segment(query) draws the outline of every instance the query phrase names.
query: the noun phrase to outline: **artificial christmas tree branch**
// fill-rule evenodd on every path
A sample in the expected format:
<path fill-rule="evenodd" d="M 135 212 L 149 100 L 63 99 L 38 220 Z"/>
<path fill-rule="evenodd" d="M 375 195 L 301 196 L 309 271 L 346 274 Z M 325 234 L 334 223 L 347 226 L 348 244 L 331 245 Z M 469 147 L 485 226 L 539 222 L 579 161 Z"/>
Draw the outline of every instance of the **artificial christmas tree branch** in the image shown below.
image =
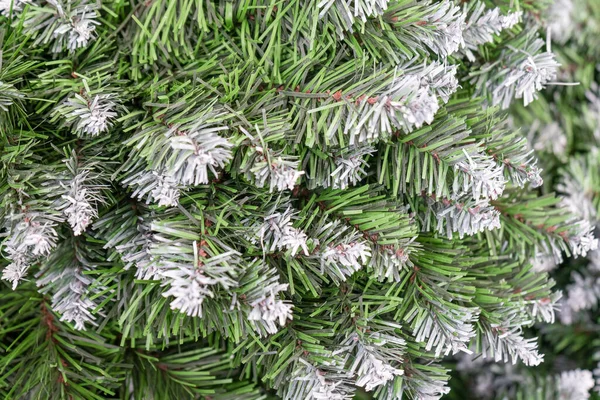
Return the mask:
<path fill-rule="evenodd" d="M 530 329 L 535 323 L 552 324 L 561 294 L 548 274 L 531 264 L 539 258 L 584 257 L 598 246 L 591 227 L 597 212 L 595 176 L 584 177 L 596 160 L 573 161 L 564 171 L 558 196 L 547 192 L 553 167 L 537 157 L 538 142 L 508 117 L 518 100 L 536 111 L 545 109 L 539 92 L 559 81 L 559 62 L 574 55 L 556 57 L 538 33 L 539 14 L 548 2 L 417 0 L 172 0 L 13 0 L 0 2 L 0 269 L 0 393 L 8 399 L 350 399 L 362 392 L 376 399 L 438 399 L 450 392 L 447 357 L 467 354 L 500 363 L 538 365 L 544 358 Z M 581 187 L 590 206 L 582 215 L 569 192 Z M 568 291 L 574 294 L 596 281 L 591 273 L 578 278 Z M 590 91 L 584 126 L 594 126 L 594 94 Z"/>

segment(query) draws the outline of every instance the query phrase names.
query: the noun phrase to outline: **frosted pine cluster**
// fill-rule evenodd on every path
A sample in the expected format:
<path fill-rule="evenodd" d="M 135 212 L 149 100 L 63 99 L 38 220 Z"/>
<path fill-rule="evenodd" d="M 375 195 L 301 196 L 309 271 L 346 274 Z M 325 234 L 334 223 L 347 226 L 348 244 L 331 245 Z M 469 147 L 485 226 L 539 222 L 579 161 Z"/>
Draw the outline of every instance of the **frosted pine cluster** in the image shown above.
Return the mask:
<path fill-rule="evenodd" d="M 594 56 L 598 34 L 583 15 L 596 13 L 589 0 L 548 1 L 356 0 L 218 1 L 0 0 L 0 267 L 3 283 L 0 287 L 0 398 L 154 398 L 163 400 L 197 398 L 259 400 L 272 395 L 285 400 L 351 400 L 364 391 L 375 400 L 439 400 L 461 384 L 462 374 L 474 375 L 475 386 L 461 385 L 484 399 L 533 398 L 528 390 L 540 381 L 549 397 L 587 399 L 594 378 L 588 370 L 560 367 L 551 346 L 570 342 L 573 334 L 595 335 L 600 273 L 597 238 L 600 184 L 598 93 Z M 522 372 L 545 361 L 554 364 L 530 372 L 556 371 L 540 380 Z M 563 337 L 540 341 L 540 335 L 572 329 Z M 465 369 L 461 353 L 482 360 Z M 576 41 L 585 51 L 563 47 Z M 460 359 L 457 374 L 450 356 Z"/>

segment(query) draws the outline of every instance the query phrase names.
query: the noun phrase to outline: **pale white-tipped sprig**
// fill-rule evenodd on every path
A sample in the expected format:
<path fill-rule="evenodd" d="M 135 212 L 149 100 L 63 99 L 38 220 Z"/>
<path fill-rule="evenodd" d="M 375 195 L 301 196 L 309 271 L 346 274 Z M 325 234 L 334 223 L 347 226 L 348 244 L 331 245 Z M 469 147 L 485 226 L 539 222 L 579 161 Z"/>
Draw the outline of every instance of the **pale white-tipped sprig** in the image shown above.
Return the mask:
<path fill-rule="evenodd" d="M 34 37 L 33 46 L 49 44 L 51 53 L 61 53 L 65 51 L 74 52 L 87 46 L 95 37 L 96 26 L 100 25 L 99 16 L 100 2 L 87 0 L 56 0 L 32 1 L 14 0 L 19 3 L 19 9 L 26 2 L 31 5 L 30 12 L 22 13 L 24 31 Z"/>
<path fill-rule="evenodd" d="M 168 280 L 170 287 L 167 291 L 163 293 L 163 297 L 174 297 L 170 304 L 171 309 L 176 310 L 193 317 L 202 317 L 203 313 L 202 307 L 204 300 L 215 296 L 211 287 L 219 282 L 215 279 L 207 276 L 200 270 L 192 267 L 187 268 L 181 267 L 177 269 L 171 269 L 161 272 L 163 278 Z"/>
<path fill-rule="evenodd" d="M 151 195 L 153 199 L 158 201 L 158 205 L 163 206 L 175 206 L 179 203 L 180 191 L 175 180 L 171 176 L 159 174 L 154 171 L 152 173 L 155 177 L 156 181 L 156 185 L 152 191 L 151 190 Z"/>
<path fill-rule="evenodd" d="M 4 241 L 3 249 L 6 258 L 12 262 L 2 271 L 2 279 L 6 280 L 12 283 L 13 291 L 18 284 L 26 275 L 30 266 L 41 257 L 49 256 L 50 252 L 56 245 L 58 237 L 57 233 L 55 229 L 56 225 L 54 221 L 47 219 L 43 216 L 35 214 L 23 214 L 14 216 L 19 222 L 8 228 L 8 238 Z"/>
<path fill-rule="evenodd" d="M 576 227 L 569 236 L 567 242 L 571 250 L 572 254 L 575 258 L 581 256 L 585 257 L 589 251 L 598 249 L 598 239 L 594 235 L 594 227 L 587 221 L 583 220 L 576 223 Z"/>
<path fill-rule="evenodd" d="M 261 188 L 268 185 L 270 192 L 289 190 L 293 189 L 299 179 L 305 172 L 298 170 L 299 161 L 289 157 L 279 156 L 270 157 L 270 163 L 267 158 L 261 156 L 260 160 L 252 167 L 251 171 L 254 176 L 256 186 Z M 257 147 L 256 150 L 259 153 L 265 154 L 266 150 L 261 147 Z"/>
<path fill-rule="evenodd" d="M 537 98 L 537 92 L 543 89 L 547 83 L 555 80 L 557 76 L 557 70 L 560 65 L 556 60 L 554 54 L 547 52 L 543 52 L 534 55 L 526 54 L 526 57 L 518 64 L 511 68 L 503 82 L 494 89 L 492 95 L 492 99 L 494 106 L 499 104 L 504 108 L 508 108 L 513 98 L 522 99 L 526 107 Z M 515 49 L 511 49 L 511 51 L 518 52 L 523 50 Z"/>
<path fill-rule="evenodd" d="M 286 234 L 288 229 L 293 226 L 292 219 L 294 217 L 294 213 L 291 208 L 287 208 L 284 212 L 274 212 L 264 218 L 264 223 L 260 226 L 256 232 L 256 235 L 260 240 L 261 247 L 263 248 L 263 252 L 273 252 L 284 247 L 283 244 L 283 239 Z"/>
<path fill-rule="evenodd" d="M 354 390 L 353 383 L 346 374 L 336 373 L 331 373 L 317 368 L 302 358 L 299 358 L 295 369 L 291 377 L 291 381 L 282 396 L 284 400 L 294 400 L 302 398 L 308 400 L 350 400 L 354 398 Z"/>
<path fill-rule="evenodd" d="M 320 0 L 317 4 L 319 11 L 319 17 L 323 18 L 328 14 L 335 14 L 334 20 L 340 22 L 340 26 L 336 25 L 337 31 L 340 37 L 344 37 L 346 31 L 351 33 L 354 29 L 353 26 L 356 20 L 366 22 L 369 17 L 375 17 L 383 14 L 387 8 L 389 0 Z"/>
<path fill-rule="evenodd" d="M 404 105 L 400 105 L 399 109 L 403 116 L 408 126 L 420 128 L 425 124 L 432 124 L 435 115 L 439 109 L 438 99 L 431 93 L 429 89 L 425 87 L 421 87 L 415 95 Z"/>
<path fill-rule="evenodd" d="M 305 255 L 309 255 L 307 244 L 307 235 L 300 229 L 293 227 L 293 223 L 294 213 L 291 208 L 287 208 L 283 213 L 275 212 L 265 218 L 264 222 L 258 229 L 256 235 L 259 239 L 264 252 L 271 252 L 278 250 L 286 249 L 291 251 L 291 255 L 295 256 L 301 249 Z"/>
<path fill-rule="evenodd" d="M 532 188 L 536 188 L 541 186 L 543 183 L 543 179 L 541 175 L 541 169 L 535 166 L 532 166 L 526 173 L 526 180 L 530 182 Z"/>
<path fill-rule="evenodd" d="M 91 312 L 97 308 L 97 304 L 89 298 L 88 287 L 92 282 L 88 275 L 84 275 L 81 267 L 77 266 L 72 266 L 61 271 L 51 270 L 42 276 L 37 280 L 37 284 L 41 292 L 46 293 L 51 287 L 52 291 L 52 306 L 53 310 L 61 315 L 60 321 L 73 322 L 76 330 L 85 330 L 87 324 L 97 325 L 94 323 L 95 317 Z"/>
<path fill-rule="evenodd" d="M 83 12 L 72 19 L 71 25 L 71 29 L 69 30 L 68 49 L 72 51 L 82 47 L 86 47 L 88 43 L 91 39 L 94 31 L 99 22 L 95 20 L 97 16 L 96 12 L 88 9 L 84 8 Z"/>
<path fill-rule="evenodd" d="M 169 143 L 172 150 L 172 154 L 171 158 L 179 160 L 177 163 L 166 163 L 164 173 L 174 179 L 178 184 L 185 185 L 192 185 L 207 184 L 209 180 L 208 170 L 218 177 L 217 168 L 223 168 L 227 162 L 231 159 L 232 155 L 231 149 L 234 145 L 226 139 L 216 134 L 216 132 L 224 129 L 221 127 L 213 127 L 207 126 L 198 128 L 187 132 L 180 132 L 169 137 Z"/>
<path fill-rule="evenodd" d="M 405 374 L 402 369 L 395 368 L 379 359 L 372 354 L 368 354 L 363 358 L 360 366 L 357 371 L 357 375 L 356 386 L 364 387 L 368 392 L 380 386 L 385 384 L 397 376 Z"/>
<path fill-rule="evenodd" d="M 344 134 L 349 136 L 349 143 L 353 146 L 380 140 L 400 131 L 407 133 L 426 124 L 431 124 L 439 108 L 439 99 L 446 103 L 459 86 L 456 76 L 456 67 L 437 62 L 433 62 L 428 65 L 408 65 L 403 69 L 400 65 L 396 70 L 394 76 L 390 83 L 376 95 L 370 97 L 364 96 L 357 97 L 354 105 L 346 109 Z M 333 129 L 329 140 L 336 141 Z M 342 96 L 340 92 L 340 102 Z"/>
<path fill-rule="evenodd" d="M 262 325 L 268 333 L 273 334 L 278 332 L 277 322 L 281 327 L 284 327 L 287 321 L 292 319 L 292 305 L 276 297 L 273 292 L 263 298 L 259 299 L 252 302 L 250 305 L 252 309 L 247 318 L 252 321 L 261 321 Z M 280 290 L 286 290 L 288 285 L 280 285 Z"/>
<path fill-rule="evenodd" d="M 113 248 L 120 255 L 124 265 L 124 269 L 127 270 L 134 266 L 136 270 L 136 278 L 142 280 L 158 280 L 162 279 L 160 273 L 162 271 L 158 262 L 159 258 L 149 254 L 154 240 L 154 233 L 151 231 L 147 215 L 144 217 L 140 216 L 135 226 L 131 227 L 133 233 L 127 236 L 114 236 L 110 238 L 104 246 L 104 248 Z M 101 219 L 95 223 L 94 229 L 100 229 L 106 222 L 106 216 L 105 219 Z"/>
<path fill-rule="evenodd" d="M 345 189 L 350 186 L 354 186 L 363 179 L 366 174 L 366 169 L 368 165 L 364 158 L 365 156 L 373 154 L 375 151 L 374 147 L 369 146 L 362 148 L 360 148 L 338 157 L 335 160 L 336 169 L 331 174 L 333 181 L 333 188 Z"/>
<path fill-rule="evenodd" d="M 84 330 L 90 325 L 97 325 L 95 321 L 97 313 L 102 315 L 100 308 L 96 302 L 100 303 L 104 300 L 102 292 L 106 289 L 85 272 L 92 271 L 96 267 L 93 262 L 85 256 L 88 244 L 84 245 L 78 240 L 77 242 L 71 241 L 63 241 L 57 249 L 42 263 L 39 271 L 36 275 L 36 284 L 40 293 L 47 295 L 51 295 L 53 311 L 60 313 L 60 321 L 72 322 L 76 330 Z"/>
<path fill-rule="evenodd" d="M 504 167 L 500 165 L 491 157 L 480 155 L 470 155 L 464 150 L 465 160 L 457 163 L 454 167 L 456 171 L 453 184 L 453 198 L 457 199 L 468 193 L 472 195 L 473 199 L 489 199 L 494 200 L 501 196 L 504 191 L 506 184 L 506 180 L 504 177 Z"/>
<path fill-rule="evenodd" d="M 65 191 L 57 205 L 57 209 L 62 211 L 72 229 L 75 236 L 81 235 L 98 215 L 97 209 L 99 204 L 105 202 L 100 195 L 100 185 L 96 184 L 91 174 L 90 170 L 86 169 L 77 170 L 77 162 L 76 158 L 72 157 L 64 161 L 72 172 L 70 177 L 59 183 Z"/>
<path fill-rule="evenodd" d="M 411 250 L 409 244 L 416 238 L 412 238 L 411 240 L 397 247 L 386 247 L 373 244 L 371 250 L 372 257 L 371 257 L 369 265 L 372 269 L 375 277 L 380 281 L 388 280 L 391 281 L 400 281 L 402 275 L 401 273 L 405 268 L 413 265 L 410 259 L 410 254 Z"/>
<path fill-rule="evenodd" d="M 166 297 L 172 297 L 170 308 L 193 317 L 203 317 L 203 304 L 206 298 L 213 298 L 218 289 L 229 290 L 239 284 L 233 277 L 236 272 L 236 266 L 239 262 L 239 254 L 233 251 L 228 251 L 212 256 L 196 241 L 177 246 L 175 245 L 162 249 L 162 243 L 155 241 L 149 251 L 150 255 L 160 257 L 158 269 L 156 273 L 163 281 L 162 285 L 169 287 L 162 295 Z M 185 253 L 184 246 L 192 246 L 193 255 L 183 257 L 179 252 L 179 246 Z M 150 228 L 154 231 L 158 224 L 153 223 Z"/>
<path fill-rule="evenodd" d="M 76 134 L 83 136 L 88 135 L 94 137 L 106 132 L 113 126 L 114 120 L 117 116 L 116 109 L 116 103 L 112 100 L 114 95 L 108 94 L 98 94 L 87 98 L 79 94 L 75 94 L 72 98 L 68 99 L 62 112 L 59 108 L 59 112 L 63 113 L 67 121 L 72 123 L 73 128 Z"/>
<path fill-rule="evenodd" d="M 470 61 L 474 61 L 475 57 L 474 53 L 479 45 L 492 42 L 494 39 L 494 35 L 498 35 L 502 30 L 511 28 L 519 22 L 523 12 L 514 12 L 502 15 L 499 8 L 490 9 L 486 9 L 485 4 L 480 1 L 474 8 L 468 18 L 466 24 L 463 34 L 465 43 L 465 54 Z M 466 13 L 468 7 L 467 4 L 464 9 Z"/>
<path fill-rule="evenodd" d="M 76 236 L 81 235 L 92 221 L 92 219 L 97 217 L 97 211 L 94 206 L 90 203 L 90 199 L 88 195 L 88 190 L 85 188 L 81 188 L 74 193 L 70 193 L 69 195 L 63 195 L 62 198 L 69 204 L 63 211 L 67 219 L 73 230 L 73 234 Z"/>
<path fill-rule="evenodd" d="M 2 274 L 2 279 L 7 281 L 11 283 L 12 289 L 15 290 L 20 282 L 24 279 L 29 269 L 30 265 L 28 261 L 24 255 L 14 254 L 13 258 L 11 263 L 3 269 Z"/>
<path fill-rule="evenodd" d="M 268 265 L 262 260 L 257 258 L 250 261 L 246 266 L 246 271 L 240 287 L 244 288 L 243 297 L 238 297 L 234 295 L 230 309 L 240 309 L 247 313 L 250 326 L 262 337 L 267 335 L 276 333 L 285 326 L 288 321 L 293 319 L 292 310 L 292 303 L 283 299 L 283 294 L 288 288 L 288 284 L 283 284 L 279 283 L 279 276 L 276 270 Z"/>
<path fill-rule="evenodd" d="M 433 12 L 425 17 L 425 21 L 434 26 L 435 29 L 424 36 L 423 41 L 429 47 L 437 54 L 442 57 L 446 57 L 454 53 L 464 46 L 463 31 L 465 28 L 465 19 L 466 15 L 461 12 L 460 8 L 450 1 L 444 1 L 434 6 Z"/>
<path fill-rule="evenodd" d="M 328 247 L 321 255 L 321 268 L 323 272 L 326 268 L 336 268 L 344 278 L 351 275 L 362 268 L 362 266 L 366 264 L 371 254 L 369 246 L 362 242 L 353 242 L 349 243 L 343 243 L 336 246 Z"/>
<path fill-rule="evenodd" d="M 543 362 L 544 356 L 538 352 L 537 338 L 532 338 L 524 339 L 522 332 L 522 328 L 518 326 L 509 327 L 505 327 L 501 325 L 492 325 L 492 331 L 486 332 L 486 340 L 489 346 L 483 350 L 482 354 L 484 358 L 492 357 L 497 362 L 502 361 L 506 363 L 510 361 L 514 364 L 520 359 L 526 366 L 535 366 Z"/>
<path fill-rule="evenodd" d="M 500 219 L 500 212 L 489 204 L 487 200 L 478 200 L 473 202 L 471 201 L 465 203 L 444 201 L 433 204 L 433 209 L 437 218 L 437 226 L 436 230 L 441 234 L 446 234 L 448 238 L 452 238 L 453 233 L 457 233 L 460 239 L 466 235 L 470 236 L 483 231 L 497 229 L 501 228 Z"/>
<path fill-rule="evenodd" d="M 475 326 L 480 312 L 477 308 L 457 307 L 448 311 L 441 309 L 431 309 L 421 315 L 416 313 L 408 317 L 407 322 L 410 323 L 416 341 L 426 343 L 425 348 L 428 351 L 434 351 L 436 357 L 442 355 L 456 354 L 460 352 L 470 353 L 468 345 L 472 338 L 476 336 Z M 447 318 L 441 318 L 441 314 L 446 314 Z"/>
<path fill-rule="evenodd" d="M 28 223 L 28 228 L 24 231 L 22 240 L 16 249 L 18 251 L 24 250 L 28 252 L 33 256 L 39 256 L 48 255 L 56 243 L 57 237 L 56 231 L 54 229 L 54 225 L 48 222 L 42 223 L 33 220 Z"/>
<path fill-rule="evenodd" d="M 142 200 L 145 198 L 146 204 L 154 203 L 162 206 L 173 207 L 178 205 L 181 192 L 181 185 L 179 185 L 175 178 L 161 171 L 147 170 L 143 169 L 125 178 L 121 183 L 135 189 L 130 196 Z"/>
<path fill-rule="evenodd" d="M 96 27 L 101 23 L 97 21 L 98 15 L 97 11 L 83 1 L 75 7 L 69 7 L 70 14 L 66 13 L 61 1 L 57 0 L 48 0 L 47 2 L 56 9 L 57 13 L 61 20 L 61 24 L 56 29 L 53 33 L 53 36 L 63 40 L 56 42 L 53 48 L 54 53 L 62 51 L 62 42 L 66 43 L 66 46 L 69 51 L 74 51 L 82 47 L 86 47 L 93 36 Z"/>
<path fill-rule="evenodd" d="M 284 235 L 281 240 L 281 246 L 290 250 L 292 256 L 296 255 L 301 248 L 304 255 L 308 255 L 309 253 L 307 246 L 307 235 L 301 230 L 290 226 L 286 227 Z"/>
<path fill-rule="evenodd" d="M 403 375 L 405 371 L 400 367 L 403 360 L 404 349 L 406 344 L 405 340 L 397 336 L 384 334 L 378 332 L 360 336 L 356 333 L 350 334 L 340 345 L 338 350 L 334 351 L 334 355 L 343 355 L 347 362 L 347 366 L 346 370 L 349 376 L 355 377 L 355 385 L 363 387 L 369 392 L 392 381 L 395 377 Z"/>
<path fill-rule="evenodd" d="M 559 64 L 556 59 L 555 55 L 548 50 L 543 52 L 545 42 L 534 34 L 535 30 L 531 30 L 523 35 L 524 42 L 520 43 L 518 48 L 508 44 L 497 60 L 484 64 L 477 70 L 472 72 L 470 82 L 475 86 L 477 94 L 484 94 L 491 98 L 492 106 L 500 105 L 503 110 L 509 108 L 514 99 L 523 99 L 524 106 L 528 105 L 536 99 L 540 90 L 544 89 L 546 85 L 556 83 Z"/>
<path fill-rule="evenodd" d="M 543 298 L 529 301 L 530 305 L 530 311 L 531 317 L 539 321 L 545 322 L 550 324 L 555 322 L 555 313 L 559 308 L 559 301 L 562 297 L 562 291 L 558 291 L 553 293 L 548 297 Z"/>
<path fill-rule="evenodd" d="M 425 67 L 422 74 L 416 74 L 421 77 L 421 85 L 424 87 L 429 88 L 430 92 L 435 93 L 445 103 L 447 103 L 452 95 L 457 91 L 460 86 L 457 76 L 457 65 L 449 65 L 434 61 L 429 66 Z"/>
<path fill-rule="evenodd" d="M 565 371 L 560 374 L 557 381 L 557 385 L 559 394 L 558 395 L 561 400 L 587 400 L 590 396 L 590 390 L 595 386 L 595 381 L 591 371 L 579 369 L 574 369 L 576 370 Z"/>

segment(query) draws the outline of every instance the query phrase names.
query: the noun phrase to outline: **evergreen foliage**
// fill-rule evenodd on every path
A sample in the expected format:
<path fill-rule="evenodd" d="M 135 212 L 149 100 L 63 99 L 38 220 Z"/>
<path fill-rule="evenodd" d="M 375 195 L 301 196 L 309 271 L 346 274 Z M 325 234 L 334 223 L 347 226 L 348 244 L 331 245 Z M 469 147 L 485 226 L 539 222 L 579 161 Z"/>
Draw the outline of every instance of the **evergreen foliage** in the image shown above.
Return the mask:
<path fill-rule="evenodd" d="M 554 322 L 561 295 L 550 272 L 539 263 L 596 257 L 597 153 L 587 145 L 595 143 L 600 99 L 593 68 L 564 74 L 559 66 L 586 64 L 578 52 L 550 47 L 543 35 L 550 1 L 484 0 L 457 3 L 443 0 L 0 0 L 0 271 L 0 395 L 7 399 L 350 399 L 364 395 L 379 399 L 438 399 L 450 392 L 448 356 L 470 355 L 502 365 L 537 366 L 545 359 L 532 326 Z M 539 138 L 518 127 L 535 126 L 533 115 L 541 124 L 565 120 L 569 149 L 553 160 Z M 600 292 L 578 288 L 596 285 L 596 271 L 583 271 L 565 289 L 571 309 L 593 309 Z M 572 393 L 572 381 L 593 379 L 584 370 L 546 378 L 549 393 Z M 590 101 L 580 116 L 569 96 Z M 560 43 L 570 43 L 561 27 L 549 27 Z M 589 137 L 585 144 L 572 132 L 585 127 Z M 593 43 L 593 31 L 570 39 Z M 581 87 L 556 86 L 558 81 L 582 81 Z M 575 303 L 577 290 L 584 290 L 587 298 Z M 599 12 L 594 0 L 588 0 L 590 10 Z M 588 200 L 584 213 L 578 195 Z"/>
<path fill-rule="evenodd" d="M 548 32 L 552 43 L 552 50 L 561 66 L 556 74 L 562 82 L 579 82 L 579 85 L 555 86 L 547 89 L 542 97 L 526 109 L 516 103 L 511 106 L 511 126 L 519 127 L 530 142 L 530 147 L 538 155 L 544 183 L 540 189 L 547 197 L 554 191 L 558 206 L 577 216 L 591 232 L 597 230 L 599 219 L 600 160 L 598 150 L 598 110 L 598 83 L 600 79 L 597 61 L 600 55 L 597 37 L 599 32 L 600 4 L 592 0 L 559 0 L 541 13 L 544 22 L 543 31 Z M 563 297 L 559 301 L 560 312 L 552 325 L 538 324 L 529 331 L 540 338 L 540 349 L 545 355 L 545 362 L 535 369 L 489 364 L 480 359 L 461 358 L 455 366 L 458 371 L 450 382 L 454 387 L 450 398 L 464 399 L 459 393 L 470 393 L 470 399 L 558 399 L 581 400 L 600 398 L 600 370 L 598 301 L 600 292 L 600 253 L 596 250 L 576 259 L 565 258 L 563 254 L 543 250 L 532 258 L 534 269 L 542 273 L 549 272 L 563 293 Z M 550 214 L 544 213 L 545 218 L 553 218 Z"/>

